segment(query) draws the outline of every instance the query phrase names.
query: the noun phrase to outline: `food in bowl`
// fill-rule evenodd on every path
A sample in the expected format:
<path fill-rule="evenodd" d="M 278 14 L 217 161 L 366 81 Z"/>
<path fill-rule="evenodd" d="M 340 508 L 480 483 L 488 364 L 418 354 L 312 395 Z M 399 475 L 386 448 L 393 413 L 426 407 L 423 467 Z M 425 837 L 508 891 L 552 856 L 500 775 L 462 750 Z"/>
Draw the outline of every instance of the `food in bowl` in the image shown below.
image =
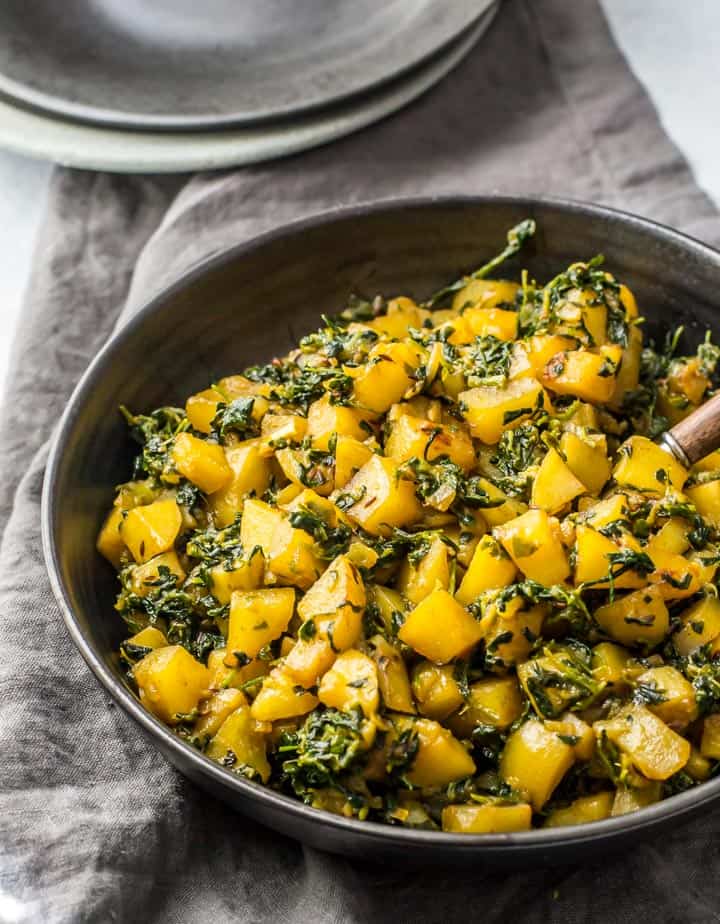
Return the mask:
<path fill-rule="evenodd" d="M 642 321 L 632 292 L 595 261 L 574 264 L 547 283 L 490 278 L 535 230 L 528 220 L 510 231 L 504 252 L 420 305 L 407 297 L 356 299 L 286 356 L 222 379 L 176 407 L 125 416 L 141 446 L 130 482 L 120 486 L 97 547 L 119 571 L 117 610 L 129 629 L 119 653 L 144 705 L 182 738 L 230 770 L 331 812 L 393 824 L 463 833 L 490 833 L 587 822 L 635 810 L 709 778 L 720 758 L 720 608 L 715 585 L 720 521 L 720 453 L 686 470 L 651 439 L 711 395 L 719 350 L 706 339 L 692 356 L 678 356 L 677 334 L 659 349 L 643 348 Z"/>

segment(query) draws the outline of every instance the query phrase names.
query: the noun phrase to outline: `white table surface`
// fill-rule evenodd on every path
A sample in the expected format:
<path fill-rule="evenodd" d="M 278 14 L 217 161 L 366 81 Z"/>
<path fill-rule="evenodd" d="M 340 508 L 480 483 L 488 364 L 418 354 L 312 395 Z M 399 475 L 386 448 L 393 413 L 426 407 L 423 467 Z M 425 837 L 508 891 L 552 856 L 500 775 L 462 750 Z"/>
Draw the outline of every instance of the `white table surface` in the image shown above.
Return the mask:
<path fill-rule="evenodd" d="M 717 117 L 717 88 L 720 84 L 720 3 L 716 0 L 691 0 L 683 4 L 675 0 L 601 0 L 616 38 L 634 70 L 648 90 L 670 135 L 688 159 L 701 186 L 720 204 L 720 123 Z M 4 381 L 14 330 L 19 319 L 50 177 L 51 165 L 0 151 L 0 389 Z"/>

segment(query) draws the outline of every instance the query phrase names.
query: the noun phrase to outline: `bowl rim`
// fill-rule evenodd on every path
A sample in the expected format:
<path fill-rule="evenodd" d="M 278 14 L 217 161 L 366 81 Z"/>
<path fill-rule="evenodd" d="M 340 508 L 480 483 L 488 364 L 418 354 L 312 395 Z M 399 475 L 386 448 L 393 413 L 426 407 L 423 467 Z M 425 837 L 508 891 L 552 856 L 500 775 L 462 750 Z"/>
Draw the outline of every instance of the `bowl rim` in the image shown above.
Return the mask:
<path fill-rule="evenodd" d="M 186 743 L 142 706 L 140 702 L 109 667 L 84 634 L 74 614 L 69 593 L 62 578 L 55 535 L 57 501 L 56 484 L 68 436 L 89 393 L 126 340 L 164 303 L 200 278 L 267 245 L 337 221 L 360 220 L 387 212 L 407 212 L 437 208 L 490 207 L 498 204 L 532 211 L 544 207 L 635 228 L 656 238 L 676 244 L 720 268 L 720 251 L 701 241 L 661 223 L 619 209 L 560 196 L 484 195 L 441 195 L 385 198 L 321 211 L 284 224 L 211 253 L 190 266 L 178 278 L 153 294 L 120 329 L 115 329 L 76 384 L 52 438 L 43 483 L 41 507 L 42 548 L 51 585 L 69 635 L 97 680 L 121 707 L 151 738 L 159 739 L 163 753 L 172 752 L 183 765 L 189 763 L 198 776 L 207 777 L 220 787 L 234 789 L 242 801 L 259 802 L 277 815 L 286 814 L 298 822 L 329 827 L 344 835 L 400 848 L 440 848 L 463 853 L 475 848 L 480 858 L 483 850 L 519 853 L 584 844 L 651 828 L 662 820 L 683 816 L 720 796 L 720 776 L 632 813 L 583 824 L 502 834 L 461 834 L 408 828 L 335 815 L 232 773 Z"/>

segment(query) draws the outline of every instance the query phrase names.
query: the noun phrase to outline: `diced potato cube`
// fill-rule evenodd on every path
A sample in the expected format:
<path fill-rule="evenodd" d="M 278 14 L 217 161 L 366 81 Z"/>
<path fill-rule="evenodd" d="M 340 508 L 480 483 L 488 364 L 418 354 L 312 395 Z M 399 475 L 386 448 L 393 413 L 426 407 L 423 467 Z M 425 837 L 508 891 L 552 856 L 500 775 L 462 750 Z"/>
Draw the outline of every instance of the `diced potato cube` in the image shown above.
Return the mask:
<path fill-rule="evenodd" d="M 368 437 L 367 422 L 373 419 L 374 415 L 360 409 L 331 403 L 329 395 L 325 395 L 311 404 L 308 410 L 307 427 L 307 435 L 311 438 L 314 447 L 323 450 L 328 450 L 331 438 L 342 435 L 361 441 Z"/>
<path fill-rule="evenodd" d="M 648 785 L 638 788 L 617 787 L 610 816 L 615 817 L 633 812 L 660 801 L 662 797 L 662 787 L 660 782 L 654 781 L 648 781 Z"/>
<path fill-rule="evenodd" d="M 395 725 L 399 732 L 410 729 L 417 735 L 418 748 L 415 758 L 410 768 L 404 775 L 413 786 L 423 787 L 444 786 L 451 782 L 473 775 L 476 769 L 475 764 L 465 748 L 450 732 L 437 722 L 426 718 L 415 719 L 404 717 L 395 720 Z"/>
<path fill-rule="evenodd" d="M 439 666 L 427 661 L 422 661 L 415 666 L 412 673 L 412 691 L 420 713 L 425 716 L 439 721 L 445 718 L 460 708 L 464 701 L 462 693 L 454 675 L 455 669 L 453 665 L 445 665 Z"/>
<path fill-rule="evenodd" d="M 224 378 L 213 385 L 213 389 L 221 394 L 224 402 L 229 403 L 238 398 L 253 397 L 252 418 L 257 422 L 261 421 L 268 409 L 269 405 L 267 398 L 272 388 L 266 383 L 260 383 L 254 382 L 241 375 L 233 375 Z"/>
<path fill-rule="evenodd" d="M 398 633 L 398 637 L 416 651 L 435 663 L 442 664 L 446 663 L 470 650 L 480 640 L 482 633 L 480 623 L 445 590 L 440 589 L 434 591 L 411 611 Z"/>
<path fill-rule="evenodd" d="M 122 649 L 128 649 L 132 648 L 141 649 L 145 648 L 153 650 L 169 645 L 165 636 L 158 628 L 151 626 L 146 627 L 122 643 Z"/>
<path fill-rule="evenodd" d="M 316 686 L 322 677 L 333 665 L 336 655 L 327 639 L 316 637 L 309 640 L 299 639 L 286 656 L 284 662 L 285 671 L 290 675 L 302 686 L 307 689 Z"/>
<path fill-rule="evenodd" d="M 247 682 L 269 674 L 269 662 L 259 659 L 254 659 L 245 665 L 234 667 L 228 667 L 225 663 L 228 653 L 226 648 L 219 648 L 211 651 L 208 656 L 208 668 L 210 675 L 210 687 L 213 691 L 228 688 L 242 688 Z"/>
<path fill-rule="evenodd" d="M 606 684 L 606 688 L 611 692 L 620 692 L 628 687 L 624 672 L 631 655 L 625 648 L 610 642 L 601 642 L 593 648 L 592 661 L 592 673 L 597 680 Z"/>
<path fill-rule="evenodd" d="M 178 645 L 173 645 L 155 649 L 144 657 L 133 669 L 133 675 L 138 686 L 141 701 L 145 707 L 160 719 L 168 724 L 176 724 L 180 718 L 193 712 L 197 707 L 199 702 L 207 693 L 210 681 L 209 670 L 194 658 L 186 649 Z"/>
<path fill-rule="evenodd" d="M 702 734 L 700 749 L 702 756 L 715 760 L 720 760 L 720 714 L 712 714 L 705 717 L 703 721 Z"/>
<path fill-rule="evenodd" d="M 217 412 L 217 404 L 224 401 L 222 395 L 211 387 L 189 397 L 185 406 L 186 415 L 193 429 L 201 433 L 210 434 L 212 429 L 212 422 Z"/>
<path fill-rule="evenodd" d="M 170 550 L 154 557 L 143 564 L 136 565 L 133 569 L 131 579 L 131 588 L 134 593 L 142 597 L 150 593 L 161 579 L 161 569 L 165 569 L 175 576 L 178 584 L 182 583 L 185 578 L 185 572 L 180 563 L 175 550 Z"/>
<path fill-rule="evenodd" d="M 713 764 L 708 758 L 704 757 L 699 749 L 693 746 L 691 750 L 691 754 L 684 770 L 692 779 L 698 782 L 707 780 L 710 776 L 712 772 Z"/>
<path fill-rule="evenodd" d="M 695 690 L 686 678 L 674 667 L 667 665 L 647 669 L 636 680 L 636 684 L 656 692 L 661 702 L 648 701 L 647 708 L 656 715 L 671 728 L 681 731 L 696 718 L 698 710 Z"/>
<path fill-rule="evenodd" d="M 528 418 L 539 408 L 549 406 L 543 388 L 536 380 L 529 378 L 521 378 L 509 382 L 506 387 L 480 386 L 461 393 L 459 397 L 460 410 L 470 427 L 471 435 L 492 446 L 498 443 L 504 430 L 513 428 Z"/>
<path fill-rule="evenodd" d="M 629 344 L 623 351 L 621 364 L 616 376 L 615 389 L 609 405 L 621 411 L 625 396 L 629 392 L 634 391 L 638 388 L 643 340 L 641 329 L 636 325 L 631 325 L 629 331 Z"/>
<path fill-rule="evenodd" d="M 358 367 L 344 366 L 344 372 L 353 378 L 353 397 L 358 406 L 378 414 L 384 413 L 394 404 L 398 402 L 413 384 L 415 371 L 422 362 L 422 351 L 417 347 L 405 341 L 395 343 L 380 343 L 370 351 L 367 362 Z"/>
<path fill-rule="evenodd" d="M 609 587 L 609 574 L 618 574 L 613 579 L 613 587 L 621 589 L 643 588 L 647 583 L 647 576 L 630 569 L 620 573 L 622 565 L 613 563 L 610 556 L 620 554 L 622 550 L 620 546 L 590 526 L 578 525 L 576 531 L 574 582 L 576 586 L 587 583 L 599 588 Z"/>
<path fill-rule="evenodd" d="M 361 707 L 365 716 L 369 718 L 377 712 L 379 706 L 378 677 L 375 662 L 365 654 L 355 649 L 350 649 L 338 655 L 333 665 L 324 675 L 319 685 L 318 694 L 320 700 L 324 705 L 342 710 L 347 710 L 357 705 Z"/>
<path fill-rule="evenodd" d="M 708 472 L 706 471 L 716 472 L 720 471 L 720 450 L 715 450 L 715 451 L 707 455 L 694 464 L 692 468 L 693 472 Z"/>
<path fill-rule="evenodd" d="M 658 554 L 684 554 L 690 546 L 688 535 L 690 527 L 682 518 L 669 518 L 658 532 L 648 540 L 647 551 L 651 558 Z"/>
<path fill-rule="evenodd" d="M 231 563 L 231 568 L 227 569 L 224 565 L 217 565 L 210 569 L 211 591 L 213 595 L 223 605 L 229 603 L 233 592 L 240 591 L 254 590 L 260 587 L 263 579 L 264 561 L 262 551 L 257 547 L 246 556 Z"/>
<path fill-rule="evenodd" d="M 458 805 L 448 805 L 442 811 L 442 830 L 449 833 L 476 834 L 509 833 L 531 829 L 532 807 L 524 802 L 513 805 L 474 804 Z"/>
<path fill-rule="evenodd" d="M 652 559 L 656 569 L 649 579 L 657 586 L 665 600 L 674 600 L 692 597 L 700 591 L 704 586 L 712 581 L 717 567 L 716 563 L 704 561 L 702 556 L 685 557 L 680 555 L 653 550 Z"/>
<path fill-rule="evenodd" d="M 542 509 L 551 514 L 557 513 L 576 497 L 586 492 L 586 485 L 576 477 L 557 451 L 551 447 L 541 462 L 533 483 L 531 498 L 531 504 Z"/>
<path fill-rule="evenodd" d="M 296 414 L 280 414 L 268 413 L 263 418 L 261 426 L 261 444 L 266 451 L 281 442 L 297 443 L 302 441 L 308 430 L 308 419 Z"/>
<path fill-rule="evenodd" d="M 400 477 L 395 463 L 391 460 L 374 454 L 348 483 L 344 489 L 347 494 L 357 499 L 346 511 L 347 515 L 367 532 L 377 536 L 385 536 L 390 535 L 394 527 L 405 527 L 419 520 L 421 516 L 421 507 L 416 497 L 414 483 Z"/>
<path fill-rule="evenodd" d="M 495 528 L 495 533 L 517 567 L 527 577 L 547 586 L 563 582 L 570 575 L 570 568 L 559 534 L 558 522 L 542 510 L 531 510 L 515 519 Z"/>
<path fill-rule="evenodd" d="M 414 563 L 407 559 L 403 562 L 397 581 L 397 587 L 404 596 L 413 603 L 418 604 L 433 591 L 437 588 L 447 589 L 450 582 L 450 565 L 447 544 L 437 535 L 431 541 L 427 551 L 420 560 Z"/>
<path fill-rule="evenodd" d="M 603 527 L 621 520 L 627 521 L 629 517 L 629 507 L 628 496 L 623 493 L 615 493 L 606 498 L 591 505 L 583 514 L 583 521 L 592 526 L 595 530 L 599 530 Z"/>
<path fill-rule="evenodd" d="M 171 454 L 173 463 L 177 471 L 207 494 L 212 494 L 225 488 L 231 482 L 233 473 L 226 459 L 225 452 L 222 446 L 193 436 L 188 433 L 182 433 L 175 437 Z"/>
<path fill-rule="evenodd" d="M 266 584 L 269 574 L 277 583 L 295 586 L 302 590 L 307 590 L 322 574 L 324 566 L 313 537 L 303 529 L 291 527 L 289 520 L 283 517 L 274 531 L 267 556 L 267 565 Z"/>
<path fill-rule="evenodd" d="M 592 795 L 584 796 L 574 800 L 569 806 L 553 810 L 548 816 L 543 827 L 554 827 L 574 825 L 598 821 L 611 816 L 615 795 L 608 791 L 604 791 Z"/>
<path fill-rule="evenodd" d="M 468 473 L 475 463 L 475 451 L 467 430 L 459 424 L 442 424 L 425 419 L 403 414 L 393 422 L 385 446 L 385 454 L 400 464 L 414 457 L 432 462 L 442 458 L 447 458 Z"/>
<path fill-rule="evenodd" d="M 522 714 L 523 701 L 519 685 L 515 676 L 509 675 L 504 677 L 491 677 L 477 681 L 470 686 L 470 694 L 466 705 L 450 718 L 448 723 L 454 733 L 462 737 L 470 737 L 477 726 L 490 726 L 499 730 L 505 730 Z"/>
<path fill-rule="evenodd" d="M 127 551 L 126 546 L 120 531 L 123 520 L 123 510 L 113 506 L 106 518 L 98 536 L 96 545 L 97 549 L 116 569 L 120 569 L 123 563 L 123 558 Z"/>
<path fill-rule="evenodd" d="M 471 279 L 453 297 L 452 307 L 453 311 L 459 311 L 468 306 L 486 308 L 491 308 L 504 304 L 514 305 L 517 292 L 520 288 L 517 283 L 503 280 L 485 279 Z"/>
<path fill-rule="evenodd" d="M 573 748 L 562 740 L 555 732 L 548 730 L 542 722 L 531 719 L 515 730 L 508 739 L 501 757 L 499 770 L 501 778 L 525 797 L 536 811 L 540 811 L 575 760 Z"/>
<path fill-rule="evenodd" d="M 332 561 L 322 575 L 298 603 L 298 615 L 304 621 L 312 619 L 319 637 L 329 642 L 335 651 L 343 651 L 355 645 L 360 636 L 363 614 L 367 600 L 364 584 L 356 567 L 344 554 Z"/>
<path fill-rule="evenodd" d="M 486 651 L 496 669 L 503 670 L 527 658 L 534 642 L 539 636 L 546 613 L 545 608 L 539 605 L 525 610 L 522 596 L 515 596 L 504 604 L 493 603 L 486 607 L 480 623 Z"/>
<path fill-rule="evenodd" d="M 708 643 L 715 641 L 720 635 L 720 600 L 715 596 L 710 594 L 698 601 L 682 612 L 680 616 L 681 628 L 673 637 L 673 644 L 680 655 L 687 656 Z"/>
<path fill-rule="evenodd" d="M 547 364 L 556 354 L 574 350 L 578 344 L 576 339 L 555 334 L 549 335 L 536 335 L 529 338 L 527 349 L 527 356 L 534 374 L 539 377 Z"/>
<path fill-rule="evenodd" d="M 469 604 L 486 590 L 504 587 L 512 583 L 517 573 L 515 565 L 504 550 L 493 536 L 487 535 L 481 538 L 474 552 L 473 557 L 456 594 L 456 599 L 464 605 Z"/>
<path fill-rule="evenodd" d="M 622 356 L 622 348 L 614 345 L 601 347 L 595 352 L 584 349 L 558 353 L 547 362 L 540 376 L 540 380 L 545 387 L 560 395 L 571 395 L 594 404 L 603 404 L 610 401 L 615 390 L 617 368 Z"/>
<path fill-rule="evenodd" d="M 265 646 L 285 632 L 293 614 L 295 602 L 295 591 L 289 588 L 267 588 L 262 590 L 246 591 L 237 590 L 232 593 L 228 631 L 226 663 L 230 666 L 237 664 L 238 654 L 254 659 Z"/>
<path fill-rule="evenodd" d="M 229 768 L 244 775 L 253 776 L 257 775 L 263 783 L 267 782 L 271 773 L 271 768 L 267 760 L 265 736 L 257 732 L 250 708 L 245 703 L 228 716 L 208 745 L 206 752 L 207 756 Z"/>
<path fill-rule="evenodd" d="M 389 642 L 381 635 L 375 635 L 370 641 L 373 657 L 377 666 L 378 684 L 383 703 L 386 709 L 396 712 L 409 713 L 416 713 L 406 666 L 397 648 Z"/>
<path fill-rule="evenodd" d="M 336 489 L 343 489 L 360 468 L 369 460 L 373 453 L 369 446 L 362 442 L 347 436 L 338 436 L 335 452 L 335 464 L 334 485 Z"/>
<path fill-rule="evenodd" d="M 318 461 L 311 458 L 307 450 L 301 448 L 295 449 L 284 448 L 275 450 L 274 457 L 286 477 L 301 489 L 310 483 L 317 494 L 326 496 L 331 493 L 334 481 L 333 474 L 332 458 L 328 455 L 324 460 Z"/>
<path fill-rule="evenodd" d="M 473 336 L 493 336 L 504 341 L 513 341 L 517 339 L 518 325 L 518 313 L 514 311 L 490 307 L 470 307 L 463 313 L 462 320 L 469 329 Z"/>
<path fill-rule="evenodd" d="M 242 547 L 249 552 L 256 547 L 260 548 L 266 560 L 270 554 L 273 537 L 276 530 L 284 520 L 283 512 L 262 501 L 250 498 L 244 504 L 240 536 Z"/>
<path fill-rule="evenodd" d="M 136 562 L 141 563 L 172 548 L 182 525 L 182 512 L 174 499 L 163 499 L 144 506 L 134 508 L 128 511 L 120 527 L 121 535 Z"/>
<path fill-rule="evenodd" d="M 604 434 L 595 434 L 585 433 L 582 438 L 577 434 L 571 431 L 566 431 L 560 439 L 560 449 L 570 470 L 591 493 L 597 494 L 601 491 L 611 474 L 611 465 L 607 455 L 607 441 Z"/>
<path fill-rule="evenodd" d="M 705 483 L 696 485 L 687 489 L 687 496 L 697 509 L 698 513 L 714 527 L 720 530 L 720 480 L 714 480 Z"/>
<path fill-rule="evenodd" d="M 424 319 L 430 315 L 430 313 L 418 307 L 412 299 L 405 297 L 400 297 L 389 300 L 387 313 L 367 322 L 367 326 L 374 330 L 384 334 L 391 338 L 403 338 L 407 336 L 409 327 L 421 327 Z"/>
<path fill-rule="evenodd" d="M 251 706 L 251 714 L 256 721 L 265 722 L 272 722 L 304 715 L 313 710 L 318 704 L 318 698 L 298 684 L 292 676 L 280 665 L 272 670 L 270 674 L 263 680 L 262 686 Z"/>
<path fill-rule="evenodd" d="M 650 780 L 665 780 L 683 768 L 689 759 L 691 748 L 690 742 L 675 732 L 645 706 L 637 704 L 628 704 L 620 709 L 611 719 L 594 723 L 596 735 L 604 735 L 628 756 L 638 771 Z"/>
<path fill-rule="evenodd" d="M 687 470 L 668 452 L 645 437 L 633 436 L 622 445 L 618 452 L 619 460 L 613 471 L 613 477 L 619 485 L 629 487 L 639 491 L 664 494 L 669 486 L 680 492 L 688 475 Z"/>
<path fill-rule="evenodd" d="M 507 495 L 503 491 L 486 479 L 480 478 L 478 482 L 479 486 L 488 496 L 489 500 L 494 503 L 499 502 L 496 506 L 490 506 L 482 510 L 482 517 L 490 527 L 501 525 L 519 516 L 527 511 L 527 505 L 518 499 Z"/>
<path fill-rule="evenodd" d="M 253 438 L 226 448 L 225 455 L 227 463 L 232 473 L 229 483 L 210 497 L 208 505 L 216 525 L 222 528 L 231 524 L 238 513 L 243 510 L 245 499 L 252 495 L 260 496 L 266 491 L 270 483 L 272 473 L 270 460 L 262 455 L 260 441 Z"/>
<path fill-rule="evenodd" d="M 667 636 L 670 627 L 668 611 L 658 586 L 649 586 L 615 599 L 613 603 L 609 603 L 598 608 L 594 613 L 594 618 L 602 630 L 621 644 L 629 646 L 637 645 L 649 648 L 656 646 Z"/>
<path fill-rule="evenodd" d="M 198 718 L 193 727 L 193 736 L 201 742 L 207 741 L 214 736 L 231 713 L 242 706 L 247 706 L 247 699 L 240 689 L 226 688 L 217 691 L 200 705 Z"/>
<path fill-rule="evenodd" d="M 576 759 L 582 761 L 590 761 L 595 753 L 596 740 L 593 728 L 574 712 L 566 712 L 558 719 L 545 722 L 545 728 L 564 737 L 573 749 Z"/>

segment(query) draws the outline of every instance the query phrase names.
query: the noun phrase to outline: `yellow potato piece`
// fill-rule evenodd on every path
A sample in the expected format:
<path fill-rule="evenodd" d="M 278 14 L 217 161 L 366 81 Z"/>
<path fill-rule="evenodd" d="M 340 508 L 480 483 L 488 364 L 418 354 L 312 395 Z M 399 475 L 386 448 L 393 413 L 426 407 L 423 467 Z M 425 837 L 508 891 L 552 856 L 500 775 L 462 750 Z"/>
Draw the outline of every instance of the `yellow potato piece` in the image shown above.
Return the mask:
<path fill-rule="evenodd" d="M 618 598 L 614 602 L 603 605 L 594 611 L 594 618 L 602 630 L 622 645 L 652 647 L 660 643 L 667 635 L 670 627 L 668 611 L 659 589 L 655 586 L 649 586 Z"/>
<path fill-rule="evenodd" d="M 671 729 L 659 718 L 643 705 L 630 704 L 621 708 L 610 720 L 595 723 L 596 734 L 603 734 L 621 750 L 626 753 L 638 771 L 650 780 L 666 780 L 684 767 L 690 756 L 691 747 L 689 742 Z"/>
<path fill-rule="evenodd" d="M 304 715 L 313 710 L 318 704 L 318 698 L 298 684 L 282 665 L 273 669 L 263 681 L 262 686 L 251 707 L 251 714 L 256 721 L 265 722 L 272 722 Z"/>
<path fill-rule="evenodd" d="M 339 654 L 333 665 L 323 676 L 318 689 L 318 697 L 324 705 L 342 710 L 347 710 L 357 705 L 361 707 L 367 719 L 377 712 L 379 704 L 378 679 L 377 669 L 374 661 L 364 653 L 351 649 Z"/>
<path fill-rule="evenodd" d="M 510 833 L 531 829 L 532 808 L 527 802 L 513 805 L 472 805 L 448 805 L 442 811 L 441 825 L 443 830 L 449 833 L 476 834 Z"/>
<path fill-rule="evenodd" d="M 664 494 L 669 486 L 677 490 L 681 490 L 687 477 L 687 470 L 669 453 L 645 437 L 633 435 L 618 451 L 619 460 L 613 471 L 613 477 L 618 484 L 638 491 Z"/>
<path fill-rule="evenodd" d="M 532 805 L 535 811 L 540 811 L 575 760 L 574 749 L 540 721 L 531 719 L 514 731 L 508 739 L 500 761 L 500 777 L 526 798 Z"/>
<path fill-rule="evenodd" d="M 496 528 L 495 533 L 508 554 L 519 570 L 529 578 L 547 586 L 560 583 L 570 575 L 570 569 L 564 549 L 559 537 L 558 520 L 549 517 L 544 510 L 531 510 L 519 517 Z"/>
<path fill-rule="evenodd" d="M 418 739 L 418 750 L 410 769 L 404 774 L 411 784 L 419 787 L 444 786 L 451 782 L 473 775 L 476 769 L 474 761 L 460 742 L 445 728 L 437 722 L 426 718 L 416 719 L 407 717 L 394 720 L 398 730 L 411 729 Z"/>
<path fill-rule="evenodd" d="M 335 436 L 345 436 L 360 441 L 368 438 L 368 430 L 364 424 L 373 419 L 374 415 L 356 408 L 331 403 L 329 395 L 325 395 L 311 404 L 308 411 L 307 426 L 307 434 L 311 439 L 314 447 L 324 450 L 329 448 L 330 440 Z"/>
<path fill-rule="evenodd" d="M 576 497 L 586 492 L 586 485 L 576 477 L 557 451 L 550 448 L 541 463 L 533 483 L 531 498 L 532 506 L 541 508 L 550 514 L 557 513 L 565 507 Z"/>
<path fill-rule="evenodd" d="M 416 497 L 414 484 L 400 477 L 397 467 L 392 460 L 374 454 L 354 476 L 345 487 L 344 493 L 357 500 L 346 510 L 348 517 L 369 533 L 376 536 L 386 536 L 391 534 L 393 527 L 407 527 L 421 518 L 421 507 Z"/>
<path fill-rule="evenodd" d="M 455 669 L 453 665 L 436 665 L 428 661 L 422 661 L 413 668 L 412 677 L 412 691 L 420 714 L 429 718 L 441 721 L 460 708 L 464 701 L 463 695 L 455 678 Z"/>
<path fill-rule="evenodd" d="M 243 655 L 252 659 L 267 645 L 282 634 L 286 630 L 294 611 L 295 599 L 295 591 L 289 588 L 269 588 L 255 591 L 234 591 L 231 597 L 227 644 L 228 655 L 226 661 L 229 667 L 237 663 L 237 655 Z"/>
<path fill-rule="evenodd" d="M 298 615 L 302 621 L 312 619 L 319 637 L 326 640 L 336 652 L 342 651 L 354 646 L 360 636 L 363 614 L 367 599 L 364 585 L 357 568 L 346 556 L 342 555 L 332 561 L 323 574 L 301 599 L 298 605 Z"/>
<path fill-rule="evenodd" d="M 450 581 L 450 562 L 447 544 L 438 536 L 431 540 L 428 550 L 418 562 L 411 562 L 408 558 L 404 561 L 397 579 L 397 588 L 410 602 L 418 604 L 436 588 L 448 589 Z"/>
<path fill-rule="evenodd" d="M 250 707 L 243 703 L 227 717 L 209 743 L 206 752 L 209 758 L 222 763 L 234 771 L 253 776 L 257 775 L 263 783 L 270 779 L 271 768 L 266 756 L 266 743 L 264 735 L 256 731 Z"/>
<path fill-rule="evenodd" d="M 582 797 L 573 801 L 569 806 L 553 810 L 548 816 L 543 827 L 555 827 L 581 824 L 601 820 L 611 816 L 615 796 L 613 792 L 605 791 L 596 794 Z"/>
<path fill-rule="evenodd" d="M 128 511 L 120 527 L 121 536 L 137 563 L 145 562 L 157 555 L 172 548 L 182 525 L 182 515 L 179 507 L 174 499 L 163 499 L 144 506 L 134 508 Z"/>
<path fill-rule="evenodd" d="M 522 714 L 523 702 L 520 687 L 515 676 L 510 675 L 503 677 L 491 677 L 477 681 L 470 685 L 470 694 L 466 704 L 447 721 L 454 733 L 462 737 L 470 737 L 476 726 L 490 726 L 499 730 L 505 730 Z"/>
<path fill-rule="evenodd" d="M 222 446 L 193 436 L 188 433 L 181 433 L 175 438 L 171 454 L 173 463 L 177 471 L 207 494 L 212 494 L 224 488 L 230 483 L 233 473 L 226 459 L 225 452 Z"/>
<path fill-rule="evenodd" d="M 212 512 L 215 523 L 218 527 L 225 527 L 231 524 L 238 513 L 242 512 L 246 498 L 261 495 L 266 491 L 270 483 L 272 472 L 270 461 L 262 455 L 261 441 L 253 439 L 241 442 L 225 449 L 226 462 L 231 471 L 231 478 L 226 486 L 212 494 L 209 500 L 209 508 Z"/>
<path fill-rule="evenodd" d="M 411 611 L 398 633 L 400 639 L 416 651 L 437 664 L 443 664 L 467 652 L 480 640 L 482 633 L 480 623 L 445 590 L 439 589 L 434 591 Z"/>
<path fill-rule="evenodd" d="M 377 635 L 370 638 L 371 653 L 377 667 L 378 685 L 384 707 L 392 711 L 412 714 L 416 711 L 411 690 L 410 682 L 406 666 L 397 648 L 391 644 L 381 635 Z"/>
<path fill-rule="evenodd" d="M 462 392 L 459 396 L 460 409 L 470 428 L 471 435 L 485 443 L 491 445 L 498 443 L 504 430 L 513 428 L 528 418 L 538 409 L 549 405 L 544 390 L 538 382 L 530 378 L 522 378 L 508 382 L 507 387 L 481 386 Z"/>
<path fill-rule="evenodd" d="M 182 716 L 190 714 L 197 708 L 199 702 L 207 693 L 210 682 L 209 670 L 202 664 L 194 659 L 186 649 L 178 645 L 156 648 L 143 658 L 133 669 L 133 676 L 138 686 L 141 702 L 155 715 L 168 724 L 176 724 Z"/>
<path fill-rule="evenodd" d="M 126 551 L 126 546 L 120 530 L 123 522 L 123 511 L 117 507 L 113 507 L 106 518 L 98 536 L 96 545 L 97 549 L 118 571 L 123 563 L 123 558 Z"/>
<path fill-rule="evenodd" d="M 131 578 L 131 585 L 133 592 L 139 596 L 146 596 L 162 580 L 161 569 L 165 569 L 176 577 L 177 585 L 181 584 L 185 579 L 185 572 L 175 551 L 171 550 L 157 555 L 143 564 L 138 565 L 133 568 Z"/>

